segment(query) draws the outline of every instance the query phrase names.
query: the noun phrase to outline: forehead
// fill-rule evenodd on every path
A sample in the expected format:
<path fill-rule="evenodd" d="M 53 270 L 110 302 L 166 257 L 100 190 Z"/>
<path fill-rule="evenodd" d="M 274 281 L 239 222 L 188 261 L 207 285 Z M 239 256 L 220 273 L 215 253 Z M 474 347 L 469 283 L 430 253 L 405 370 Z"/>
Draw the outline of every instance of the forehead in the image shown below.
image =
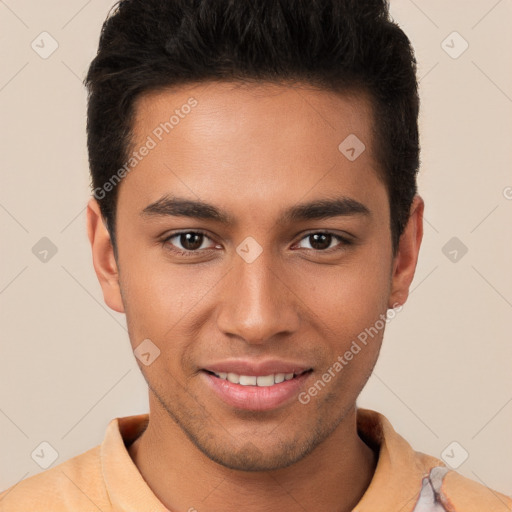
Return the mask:
<path fill-rule="evenodd" d="M 337 132 L 340 136 L 345 132 L 358 133 L 371 151 L 372 144 L 373 114 L 371 98 L 363 91 L 350 90 L 340 93 L 320 89 L 304 84 L 276 84 L 264 82 L 249 83 L 245 82 L 208 82 L 204 84 L 196 84 L 147 92 L 136 99 L 133 132 L 140 138 L 153 131 L 161 123 L 171 120 L 173 135 L 178 134 L 174 130 L 191 112 L 195 118 L 194 128 L 197 134 L 212 139 L 232 133 L 266 133 L 270 136 L 274 132 L 285 129 L 283 136 L 294 135 L 304 135 L 299 139 L 289 139 L 285 147 L 296 146 L 305 138 L 313 139 Z M 192 113 L 187 105 L 198 102 Z M 276 142 L 282 143 L 284 137 L 279 137 Z"/>
<path fill-rule="evenodd" d="M 215 202 L 223 201 L 226 207 L 237 200 L 244 201 L 245 209 L 250 208 L 250 204 L 270 207 L 285 196 L 289 203 L 309 195 L 347 195 L 364 202 L 376 187 L 383 186 L 378 177 L 378 167 L 373 154 L 373 119 L 371 103 L 366 95 L 353 92 L 340 94 L 305 86 L 261 83 L 212 82 L 150 92 L 139 97 L 135 105 L 132 151 L 136 151 L 151 142 L 151 149 L 123 181 L 121 189 L 126 188 L 126 193 L 120 193 L 120 201 L 143 208 L 166 193 Z M 358 150 L 365 149 L 356 159 L 351 160 L 341 151 L 347 149 L 346 139 Z"/>

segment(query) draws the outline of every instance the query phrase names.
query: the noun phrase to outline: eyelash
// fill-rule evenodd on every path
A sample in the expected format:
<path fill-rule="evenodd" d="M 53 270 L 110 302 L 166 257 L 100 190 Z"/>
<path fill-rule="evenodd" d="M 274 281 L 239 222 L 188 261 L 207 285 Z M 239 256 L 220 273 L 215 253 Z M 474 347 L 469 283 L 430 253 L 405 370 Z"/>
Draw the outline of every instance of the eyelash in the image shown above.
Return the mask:
<path fill-rule="evenodd" d="M 199 229 L 195 230 L 188 230 L 175 232 L 166 237 L 162 242 L 163 246 L 165 246 L 167 250 L 179 256 L 188 257 L 197 256 L 201 251 L 210 250 L 215 250 L 213 249 L 181 250 L 173 248 L 169 241 L 169 240 L 177 236 L 184 234 L 200 234 L 211 240 L 207 233 Z M 325 231 L 314 231 L 306 233 L 299 241 L 300 242 L 306 238 L 315 234 L 327 234 L 338 240 L 341 243 L 337 246 L 322 250 L 306 249 L 319 253 L 325 253 L 330 254 L 344 249 L 344 246 L 350 246 L 354 241 L 335 233 L 327 230 Z"/>

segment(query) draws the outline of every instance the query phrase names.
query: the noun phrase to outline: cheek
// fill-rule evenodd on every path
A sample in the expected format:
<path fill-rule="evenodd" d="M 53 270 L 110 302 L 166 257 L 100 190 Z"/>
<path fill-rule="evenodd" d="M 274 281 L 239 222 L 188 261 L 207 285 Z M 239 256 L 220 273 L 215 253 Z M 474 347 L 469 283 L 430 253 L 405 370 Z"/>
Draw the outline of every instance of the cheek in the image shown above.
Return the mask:
<path fill-rule="evenodd" d="M 330 382 L 326 388 L 332 396 L 332 400 L 337 400 L 340 395 L 356 398 L 365 384 L 377 360 L 386 326 L 386 316 L 389 291 L 389 274 L 379 266 L 372 269 L 364 266 L 360 269 L 338 270 L 337 276 L 323 281 L 323 291 L 318 285 L 311 298 L 310 309 L 318 314 L 318 318 L 311 316 L 314 327 L 320 337 L 321 363 L 318 374 L 321 379 L 323 374 Z M 326 401 L 331 402 L 325 394 Z"/>
<path fill-rule="evenodd" d="M 130 258 L 126 258 L 121 264 L 120 282 L 130 336 L 134 343 L 141 339 L 150 338 L 162 346 L 170 340 L 179 340 L 179 336 L 172 335 L 183 329 L 200 310 L 202 300 L 215 286 L 220 276 L 206 270 L 194 269 L 194 265 L 173 265 L 161 258 L 157 261 L 148 262 L 142 253 L 138 255 L 132 254 Z"/>
<path fill-rule="evenodd" d="M 310 319 L 314 324 L 313 329 L 317 331 L 323 341 L 320 345 L 322 363 L 319 374 L 330 372 L 325 377 L 332 380 L 328 387 L 329 391 L 336 396 L 340 393 L 355 397 L 360 392 L 377 360 L 386 324 L 385 319 L 390 288 L 388 263 L 390 259 L 383 262 L 374 256 L 372 250 L 361 254 L 357 262 L 337 267 L 329 275 L 321 276 L 321 272 L 312 279 L 305 280 L 311 284 L 308 302 L 308 308 L 319 316 L 311 315 Z"/>
<path fill-rule="evenodd" d="M 334 333 L 351 333 L 375 321 L 380 314 L 387 309 L 387 303 L 390 291 L 390 258 L 380 257 L 369 246 L 368 250 L 361 251 L 340 265 L 329 267 L 311 267 L 310 271 L 301 273 L 300 286 L 297 290 L 297 295 L 302 296 L 309 308 L 321 317 Z"/>

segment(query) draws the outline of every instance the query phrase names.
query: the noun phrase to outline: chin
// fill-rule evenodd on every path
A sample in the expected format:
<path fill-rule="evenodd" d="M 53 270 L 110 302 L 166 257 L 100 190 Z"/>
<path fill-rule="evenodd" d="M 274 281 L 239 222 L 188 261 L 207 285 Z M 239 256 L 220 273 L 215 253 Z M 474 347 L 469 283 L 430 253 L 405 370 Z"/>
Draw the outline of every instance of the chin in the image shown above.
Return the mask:
<path fill-rule="evenodd" d="M 249 472 L 265 472 L 282 469 L 292 465 L 305 457 L 314 447 L 303 446 L 296 443 L 291 443 L 288 445 L 276 447 L 268 447 L 261 449 L 251 442 L 247 442 L 246 444 L 234 450 L 232 446 L 228 446 L 221 451 L 217 445 L 214 449 L 209 449 L 210 447 L 196 445 L 209 459 L 225 467 L 233 470 Z"/>

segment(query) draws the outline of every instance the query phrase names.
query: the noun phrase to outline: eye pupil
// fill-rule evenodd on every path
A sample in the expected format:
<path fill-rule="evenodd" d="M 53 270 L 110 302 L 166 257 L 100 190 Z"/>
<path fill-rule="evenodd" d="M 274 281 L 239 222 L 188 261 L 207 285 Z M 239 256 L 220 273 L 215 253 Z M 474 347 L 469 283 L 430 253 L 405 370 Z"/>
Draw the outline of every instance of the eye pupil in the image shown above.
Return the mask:
<path fill-rule="evenodd" d="M 202 233 L 195 233 L 191 232 L 189 233 L 182 233 L 180 236 L 180 242 L 183 247 L 187 250 L 195 250 L 199 248 L 202 244 Z"/>
<path fill-rule="evenodd" d="M 320 250 L 328 248 L 330 246 L 332 235 L 325 233 L 316 233 L 311 235 L 310 234 L 310 239 L 312 239 L 311 246 L 315 249 Z M 321 239 L 323 240 L 318 240 Z"/>

